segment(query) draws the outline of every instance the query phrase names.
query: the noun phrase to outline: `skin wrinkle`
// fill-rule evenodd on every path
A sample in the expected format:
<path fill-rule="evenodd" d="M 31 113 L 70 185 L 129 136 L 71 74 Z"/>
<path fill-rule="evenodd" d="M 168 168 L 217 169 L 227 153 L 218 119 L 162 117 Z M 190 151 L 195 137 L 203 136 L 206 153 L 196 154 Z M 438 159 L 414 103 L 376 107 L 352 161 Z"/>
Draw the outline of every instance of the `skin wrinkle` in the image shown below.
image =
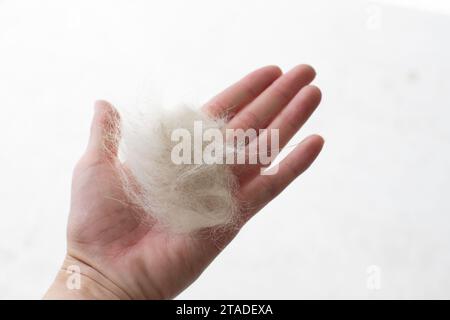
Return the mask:
<path fill-rule="evenodd" d="M 80 272 L 80 276 L 81 275 L 96 283 L 96 284 L 100 286 L 105 290 L 112 294 L 114 296 L 119 300 L 122 299 L 117 294 L 105 286 L 100 282 L 84 273 Z M 64 267 L 60 269 L 63 271 L 68 271 L 70 270 L 66 269 Z"/>
<path fill-rule="evenodd" d="M 69 260 L 73 259 L 74 261 L 79 262 L 80 262 L 96 272 L 113 284 L 113 285 L 119 289 L 130 299 L 133 299 L 128 294 L 128 293 L 112 280 L 96 268 L 90 264 L 87 260 L 82 259 L 80 256 L 74 255 L 69 255 Z M 89 278 L 98 283 L 104 287 L 105 287 L 103 284 L 89 277 Z M 87 277 L 88 277 L 85 273 L 83 274 Z M 107 287 L 106 290 L 110 291 Z M 116 295 L 115 292 L 114 295 Z"/>

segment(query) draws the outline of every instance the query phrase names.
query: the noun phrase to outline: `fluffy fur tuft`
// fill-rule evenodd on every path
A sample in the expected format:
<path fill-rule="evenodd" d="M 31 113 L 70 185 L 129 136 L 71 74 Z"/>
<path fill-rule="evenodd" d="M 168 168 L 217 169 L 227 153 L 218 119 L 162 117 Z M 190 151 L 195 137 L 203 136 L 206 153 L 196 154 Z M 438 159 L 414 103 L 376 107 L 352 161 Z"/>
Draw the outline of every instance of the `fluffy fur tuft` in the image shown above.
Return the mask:
<path fill-rule="evenodd" d="M 238 215 L 238 206 L 234 195 L 237 185 L 237 179 L 226 164 L 175 164 L 171 158 L 172 148 L 179 142 L 170 140 L 173 130 L 181 128 L 187 129 L 193 137 L 194 121 L 202 121 L 203 129 L 214 128 L 222 128 L 224 123 L 223 119 L 212 119 L 200 111 L 183 106 L 173 111 L 163 110 L 156 112 L 142 112 L 134 116 L 122 116 L 122 131 L 119 145 L 121 157 L 125 164 L 126 170 L 121 175 L 125 191 L 129 200 L 142 211 L 154 218 L 159 224 L 175 233 L 190 233 L 206 228 L 221 228 L 233 225 Z"/>

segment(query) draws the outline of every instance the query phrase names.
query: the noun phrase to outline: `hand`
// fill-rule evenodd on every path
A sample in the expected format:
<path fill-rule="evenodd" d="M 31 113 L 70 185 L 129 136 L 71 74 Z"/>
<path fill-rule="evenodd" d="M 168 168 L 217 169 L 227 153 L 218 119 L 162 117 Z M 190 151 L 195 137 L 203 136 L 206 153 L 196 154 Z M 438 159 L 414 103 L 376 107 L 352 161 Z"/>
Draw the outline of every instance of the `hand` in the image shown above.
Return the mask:
<path fill-rule="evenodd" d="M 116 199 L 125 199 L 116 173 L 124 164 L 119 161 L 114 144 L 109 144 L 108 138 L 121 129 L 115 125 L 118 114 L 108 102 L 100 101 L 96 103 L 89 144 L 85 153 L 75 168 L 73 178 L 71 207 L 67 232 L 67 255 L 58 276 L 45 297 L 51 299 L 71 298 L 120 299 L 150 299 L 173 298 L 195 280 L 236 234 L 237 230 L 229 231 L 220 238 L 220 243 L 215 239 L 194 235 L 171 235 L 140 222 L 126 203 Z M 284 146 L 306 121 L 321 101 L 321 93 L 317 87 L 308 85 L 315 77 L 314 69 L 305 65 L 299 65 L 283 75 L 279 67 L 269 66 L 256 70 L 218 95 L 204 106 L 204 111 L 213 114 L 228 112 L 233 116 L 226 126 L 232 128 L 279 128 L 280 147 Z M 250 209 L 243 213 L 245 222 L 273 199 L 299 175 L 307 169 L 319 154 L 324 143 L 322 137 L 314 135 L 307 138 L 292 151 L 280 164 L 277 175 L 260 175 L 256 164 L 236 172 L 240 183 L 238 197 L 249 205 Z M 66 285 L 71 276 L 67 269 L 80 271 L 80 290 L 70 290 Z"/>

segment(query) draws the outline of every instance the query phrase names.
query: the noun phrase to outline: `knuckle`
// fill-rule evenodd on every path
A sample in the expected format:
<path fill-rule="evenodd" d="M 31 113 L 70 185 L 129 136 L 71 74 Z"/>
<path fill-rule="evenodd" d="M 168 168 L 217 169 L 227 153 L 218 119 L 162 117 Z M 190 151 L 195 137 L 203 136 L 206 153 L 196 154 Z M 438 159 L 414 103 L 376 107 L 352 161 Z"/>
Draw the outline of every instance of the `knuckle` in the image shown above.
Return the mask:
<path fill-rule="evenodd" d="M 260 121 L 259 119 L 253 111 L 247 110 L 245 111 L 239 115 L 240 128 L 244 129 L 244 130 L 252 128 L 260 128 Z"/>

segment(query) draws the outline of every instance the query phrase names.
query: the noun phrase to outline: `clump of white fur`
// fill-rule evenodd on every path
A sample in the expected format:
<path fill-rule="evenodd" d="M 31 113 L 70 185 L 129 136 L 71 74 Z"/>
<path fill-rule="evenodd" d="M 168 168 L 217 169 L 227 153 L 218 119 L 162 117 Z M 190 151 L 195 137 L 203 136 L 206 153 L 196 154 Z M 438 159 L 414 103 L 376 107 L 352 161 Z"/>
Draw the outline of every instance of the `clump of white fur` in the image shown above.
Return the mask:
<path fill-rule="evenodd" d="M 221 128 L 225 122 L 221 119 L 213 119 L 207 116 L 202 112 L 186 107 L 180 107 L 173 111 L 163 110 L 143 112 L 133 116 L 122 115 L 122 131 L 119 145 L 121 156 L 125 163 L 126 170 L 121 175 L 125 191 L 129 200 L 142 211 L 154 218 L 158 223 L 176 233 L 190 233 L 206 228 L 219 228 L 232 225 L 237 217 L 238 208 L 235 198 L 237 179 L 226 164 L 175 164 L 171 159 L 172 148 L 179 142 L 170 140 L 173 130 L 181 128 L 187 129 L 193 137 L 194 121 L 202 121 L 203 130 L 210 128 Z"/>

